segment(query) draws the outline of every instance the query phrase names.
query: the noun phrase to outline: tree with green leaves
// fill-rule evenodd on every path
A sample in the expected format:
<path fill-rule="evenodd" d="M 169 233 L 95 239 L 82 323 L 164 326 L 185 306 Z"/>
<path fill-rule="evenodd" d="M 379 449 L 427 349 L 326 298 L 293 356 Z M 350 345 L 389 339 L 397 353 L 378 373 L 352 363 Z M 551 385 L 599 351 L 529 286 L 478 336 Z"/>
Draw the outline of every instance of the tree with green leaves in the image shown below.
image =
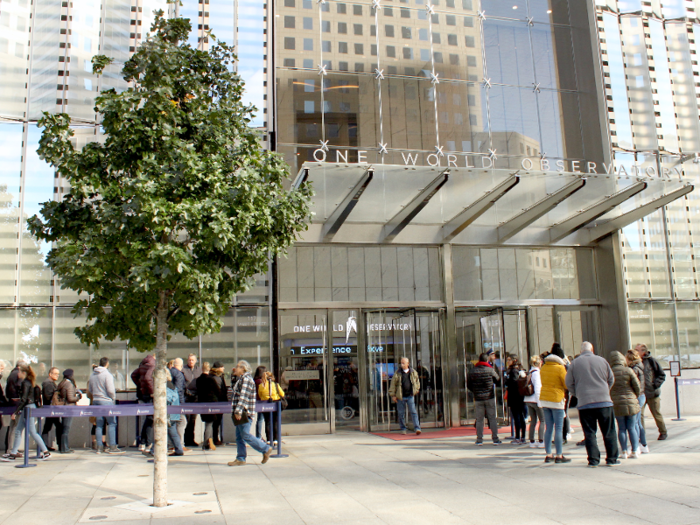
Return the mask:
<path fill-rule="evenodd" d="M 131 347 L 156 355 L 154 410 L 155 451 L 154 472 L 154 506 L 167 506 L 167 447 L 166 382 L 167 342 L 172 333 L 192 337 L 221 330 L 223 317 L 237 294 L 245 290 L 255 274 L 267 271 L 268 260 L 288 248 L 309 223 L 311 188 L 307 183 L 288 191 L 283 185 L 290 172 L 280 156 L 262 148 L 260 134 L 249 127 L 254 108 L 242 104 L 243 82 L 231 69 L 236 58 L 231 47 L 219 41 L 207 52 L 192 48 L 186 41 L 192 27 L 188 19 L 167 19 L 158 11 L 150 35 L 123 66 L 122 75 L 130 87 L 123 91 L 105 90 L 95 99 L 106 141 L 88 143 L 80 152 L 72 145 L 70 119 L 66 114 L 44 114 L 39 124 L 44 128 L 38 153 L 70 182 L 70 192 L 60 201 L 44 202 L 40 214 L 28 220 L 33 236 L 54 243 L 46 261 L 63 286 L 85 294 L 72 313 L 86 316 L 86 324 L 75 330 L 82 343 L 98 346 L 101 340 L 123 339 Z M 93 59 L 93 73 L 100 74 L 112 60 L 101 55 Z"/>

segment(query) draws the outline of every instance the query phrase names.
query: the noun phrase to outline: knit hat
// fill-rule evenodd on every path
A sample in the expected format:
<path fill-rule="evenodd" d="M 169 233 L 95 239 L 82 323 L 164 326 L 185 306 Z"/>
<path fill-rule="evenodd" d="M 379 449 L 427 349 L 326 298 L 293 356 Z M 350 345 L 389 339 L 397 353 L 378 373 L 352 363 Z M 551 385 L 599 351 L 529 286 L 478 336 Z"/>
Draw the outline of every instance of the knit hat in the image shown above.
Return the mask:
<path fill-rule="evenodd" d="M 216 361 L 212 366 L 212 368 L 218 369 L 219 368 L 224 368 L 224 366 L 220 361 Z"/>
<path fill-rule="evenodd" d="M 553 345 L 550 353 L 562 359 L 564 359 L 565 355 L 559 343 L 554 343 Z"/>
<path fill-rule="evenodd" d="M 67 369 L 63 372 L 63 376 L 68 379 L 72 379 L 74 375 L 74 370 L 72 369 Z"/>

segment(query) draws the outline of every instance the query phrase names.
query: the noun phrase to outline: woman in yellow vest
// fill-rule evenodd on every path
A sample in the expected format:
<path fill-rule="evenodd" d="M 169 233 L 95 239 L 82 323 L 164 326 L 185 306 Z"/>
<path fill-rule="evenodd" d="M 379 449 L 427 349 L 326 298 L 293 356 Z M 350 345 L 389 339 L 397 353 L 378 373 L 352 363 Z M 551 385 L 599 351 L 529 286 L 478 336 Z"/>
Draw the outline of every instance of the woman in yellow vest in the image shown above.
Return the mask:
<path fill-rule="evenodd" d="M 565 407 L 566 385 L 565 380 L 567 371 L 566 371 L 563 351 L 558 343 L 554 343 L 550 354 L 545 358 L 544 363 L 540 371 L 540 376 L 542 385 L 538 405 L 543 408 L 545 420 L 545 432 L 544 439 L 546 454 L 545 463 L 567 463 L 572 460 L 563 456 L 563 439 L 562 432 Z M 551 454 L 552 436 L 555 438 L 556 457 Z"/>
<path fill-rule="evenodd" d="M 263 401 L 271 401 L 275 402 L 285 397 L 284 391 L 279 384 L 275 382 L 274 375 L 270 372 L 266 372 L 265 381 L 261 382 L 258 387 L 258 396 Z M 279 440 L 279 429 L 277 423 L 277 418 L 274 414 L 272 417 L 273 421 L 273 433 L 270 432 L 269 423 L 269 419 L 266 415 L 260 414 L 259 417 L 264 417 L 267 441 L 273 441 L 273 446 L 277 446 L 277 440 L 273 439 L 276 435 Z"/>

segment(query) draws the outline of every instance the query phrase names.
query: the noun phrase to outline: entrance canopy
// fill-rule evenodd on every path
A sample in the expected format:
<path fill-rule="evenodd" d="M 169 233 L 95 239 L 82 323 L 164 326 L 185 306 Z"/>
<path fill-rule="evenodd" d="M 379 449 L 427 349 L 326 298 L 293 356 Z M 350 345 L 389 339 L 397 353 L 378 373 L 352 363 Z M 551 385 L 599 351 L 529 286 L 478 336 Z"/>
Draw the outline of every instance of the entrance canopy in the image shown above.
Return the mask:
<path fill-rule="evenodd" d="M 694 186 L 676 176 L 625 176 L 571 172 L 418 166 L 320 163 L 308 162 L 303 164 L 294 184 L 310 179 L 316 194 L 311 208 L 315 215 L 309 229 L 301 239 L 306 242 L 429 244 L 444 243 L 490 245 L 589 245 L 692 191 Z"/>

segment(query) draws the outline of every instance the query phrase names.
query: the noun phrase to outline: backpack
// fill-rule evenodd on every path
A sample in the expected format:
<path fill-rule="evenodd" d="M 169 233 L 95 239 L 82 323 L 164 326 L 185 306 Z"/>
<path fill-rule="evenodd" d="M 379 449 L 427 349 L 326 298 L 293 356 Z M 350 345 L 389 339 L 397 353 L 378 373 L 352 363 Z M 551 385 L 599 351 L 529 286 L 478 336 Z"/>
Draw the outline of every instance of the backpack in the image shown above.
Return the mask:
<path fill-rule="evenodd" d="M 531 371 L 524 378 L 522 377 L 517 379 L 519 393 L 524 397 L 534 395 L 534 386 L 532 383 Z"/>
<path fill-rule="evenodd" d="M 50 404 L 53 406 L 64 406 L 66 403 L 66 399 L 60 395 L 60 391 L 61 385 L 63 381 L 58 386 L 54 392 L 52 396 Z"/>
<path fill-rule="evenodd" d="M 42 391 L 41 387 L 35 385 L 34 390 L 35 407 L 40 408 L 43 406 L 43 400 Z"/>

